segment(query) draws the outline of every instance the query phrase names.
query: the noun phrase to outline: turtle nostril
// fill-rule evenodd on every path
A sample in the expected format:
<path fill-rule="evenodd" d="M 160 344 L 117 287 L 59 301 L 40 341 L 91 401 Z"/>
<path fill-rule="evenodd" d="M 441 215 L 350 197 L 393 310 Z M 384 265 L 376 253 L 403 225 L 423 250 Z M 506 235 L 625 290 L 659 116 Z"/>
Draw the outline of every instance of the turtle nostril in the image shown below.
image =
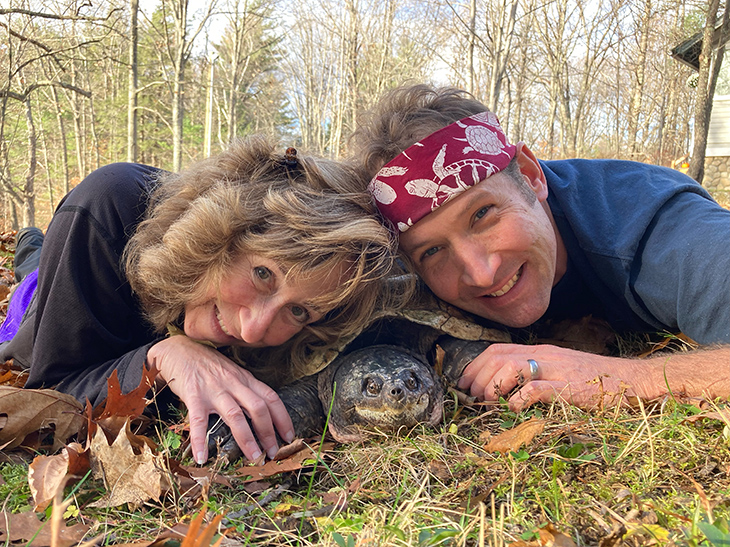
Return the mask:
<path fill-rule="evenodd" d="M 393 399 L 399 401 L 403 399 L 405 395 L 405 394 L 404 390 L 400 387 L 394 387 L 390 390 L 390 394 Z"/>

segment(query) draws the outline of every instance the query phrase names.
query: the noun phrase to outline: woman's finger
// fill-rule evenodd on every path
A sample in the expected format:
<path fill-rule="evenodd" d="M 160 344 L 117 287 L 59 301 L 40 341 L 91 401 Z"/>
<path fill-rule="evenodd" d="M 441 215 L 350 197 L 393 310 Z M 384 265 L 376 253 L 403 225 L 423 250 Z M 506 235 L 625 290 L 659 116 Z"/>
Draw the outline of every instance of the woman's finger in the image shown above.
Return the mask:
<path fill-rule="evenodd" d="M 295 435 L 293 423 L 285 406 L 276 391 L 266 384 L 258 380 L 251 376 L 249 384 L 250 389 L 265 402 L 268 410 L 268 414 L 276 430 L 284 441 L 290 444 L 294 439 Z M 253 425 L 257 435 L 260 435 L 258 424 L 254 421 Z"/>

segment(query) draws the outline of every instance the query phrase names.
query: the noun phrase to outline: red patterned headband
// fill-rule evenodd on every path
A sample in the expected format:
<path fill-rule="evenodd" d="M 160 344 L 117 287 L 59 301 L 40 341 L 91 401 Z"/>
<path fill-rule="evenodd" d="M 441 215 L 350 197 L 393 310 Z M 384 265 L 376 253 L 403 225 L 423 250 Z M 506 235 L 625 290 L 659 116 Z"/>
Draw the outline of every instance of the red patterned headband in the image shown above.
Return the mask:
<path fill-rule="evenodd" d="M 501 128 L 497 118 L 492 112 L 484 112 L 463 119 L 439 130 L 413 145 L 384 166 L 369 183 L 368 188 L 383 216 L 402 232 L 431 212 L 465 190 L 504 169 L 515 155 L 516 147 L 510 143 Z"/>

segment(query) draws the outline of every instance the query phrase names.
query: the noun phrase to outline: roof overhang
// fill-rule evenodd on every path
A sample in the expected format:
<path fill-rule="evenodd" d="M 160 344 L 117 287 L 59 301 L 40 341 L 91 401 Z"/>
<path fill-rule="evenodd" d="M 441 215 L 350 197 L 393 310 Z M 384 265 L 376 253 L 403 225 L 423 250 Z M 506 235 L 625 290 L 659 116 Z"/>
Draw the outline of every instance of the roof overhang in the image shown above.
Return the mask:
<path fill-rule="evenodd" d="M 699 71 L 699 57 L 702 49 L 703 39 L 703 33 L 702 31 L 695 34 L 675 47 L 671 51 L 671 56 L 695 70 Z M 714 29 L 712 40 L 712 50 L 725 46 L 730 38 L 730 29 L 725 25 L 720 25 Z"/>

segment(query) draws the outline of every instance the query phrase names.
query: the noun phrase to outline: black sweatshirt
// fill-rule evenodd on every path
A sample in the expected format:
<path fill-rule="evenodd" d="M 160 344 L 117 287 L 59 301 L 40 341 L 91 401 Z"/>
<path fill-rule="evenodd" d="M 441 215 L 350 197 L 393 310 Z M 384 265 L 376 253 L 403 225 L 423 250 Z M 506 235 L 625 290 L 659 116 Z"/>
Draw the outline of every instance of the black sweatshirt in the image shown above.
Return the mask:
<path fill-rule="evenodd" d="M 126 244 L 145 214 L 149 194 L 160 170 L 139 164 L 115 163 L 94 171 L 66 196 L 59 205 L 48 228 L 41 252 L 37 292 L 28 314 L 15 337 L 0 349 L 0 358 L 14 358 L 16 363 L 31 370 L 26 388 L 54 388 L 72 395 L 83 402 L 87 398 L 95 405 L 106 397 L 106 380 L 116 368 L 123 392 L 128 392 L 139 384 L 148 348 L 162 338 L 146 320 L 123 272 L 122 255 Z"/>

